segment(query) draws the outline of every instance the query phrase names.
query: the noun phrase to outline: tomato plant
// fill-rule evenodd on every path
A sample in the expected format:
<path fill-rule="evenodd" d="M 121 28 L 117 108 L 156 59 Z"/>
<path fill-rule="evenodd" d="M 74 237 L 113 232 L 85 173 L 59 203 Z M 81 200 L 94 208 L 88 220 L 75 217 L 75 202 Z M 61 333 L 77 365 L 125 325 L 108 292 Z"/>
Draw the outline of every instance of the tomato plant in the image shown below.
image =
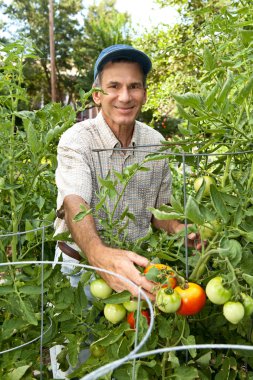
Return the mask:
<path fill-rule="evenodd" d="M 93 296 L 101 299 L 105 299 L 109 297 L 112 293 L 113 292 L 112 288 L 108 285 L 104 279 L 100 278 L 99 279 L 93 280 L 90 284 L 90 291 Z"/>
<path fill-rule="evenodd" d="M 227 288 L 222 284 L 223 280 L 221 276 L 217 276 L 213 278 L 207 283 L 206 290 L 206 294 L 209 300 L 213 303 L 219 305 L 221 305 L 229 301 L 232 295 L 232 289 Z"/>
<path fill-rule="evenodd" d="M 136 326 L 135 317 L 136 312 L 132 311 L 133 312 L 128 313 L 127 317 L 127 321 L 130 326 L 131 329 L 135 329 Z M 148 310 L 141 310 L 140 312 L 143 317 L 145 317 L 148 325 L 150 324 L 150 314 Z"/>
<path fill-rule="evenodd" d="M 144 274 L 149 275 L 147 276 L 146 276 L 150 281 L 157 282 L 162 284 L 162 286 L 166 287 L 168 286 L 172 288 L 175 288 L 177 281 L 175 275 L 175 273 L 171 267 L 167 265 L 159 263 L 155 263 L 147 266 L 144 270 Z"/>
<path fill-rule="evenodd" d="M 166 313 L 172 313 L 176 312 L 179 308 L 181 304 L 181 298 L 178 292 L 175 290 L 170 289 L 166 288 L 162 288 L 157 292 L 156 299 L 156 304 L 158 308 L 162 311 Z"/>
<path fill-rule="evenodd" d="M 126 314 L 126 310 L 123 305 L 119 304 L 106 304 L 104 308 L 104 315 L 106 319 L 110 322 L 114 324 L 116 324 L 123 320 L 125 318 Z"/>
<path fill-rule="evenodd" d="M 237 324 L 243 319 L 245 312 L 244 307 L 241 302 L 237 302 L 229 301 L 223 305 L 223 314 L 226 319 L 231 323 L 233 324 Z"/>
<path fill-rule="evenodd" d="M 205 292 L 202 287 L 195 283 L 189 282 L 187 283 L 186 283 L 184 287 L 180 287 L 180 286 L 175 287 L 175 291 L 178 292 L 181 298 L 181 305 L 177 311 L 178 314 L 183 315 L 193 315 L 201 311 L 202 309 L 205 305 L 206 301 L 206 297 Z"/>

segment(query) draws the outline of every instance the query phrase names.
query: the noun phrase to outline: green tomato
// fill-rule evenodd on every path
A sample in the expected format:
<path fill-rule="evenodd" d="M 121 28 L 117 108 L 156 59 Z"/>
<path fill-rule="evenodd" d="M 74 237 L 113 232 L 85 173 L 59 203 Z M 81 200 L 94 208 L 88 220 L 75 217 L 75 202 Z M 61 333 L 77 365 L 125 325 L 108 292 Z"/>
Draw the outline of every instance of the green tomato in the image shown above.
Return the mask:
<path fill-rule="evenodd" d="M 221 305 L 229 301 L 232 295 L 232 290 L 230 289 L 225 288 L 222 284 L 222 277 L 218 276 L 213 278 L 212 278 L 208 283 L 206 287 L 206 294 L 209 300 L 213 303 L 219 305 Z"/>
<path fill-rule="evenodd" d="M 96 358 L 102 357 L 105 353 L 105 347 L 102 346 L 98 344 L 94 343 L 95 344 L 91 344 L 90 349 L 91 355 Z"/>
<path fill-rule="evenodd" d="M 228 301 L 230 302 L 226 302 L 223 306 L 223 314 L 226 319 L 231 323 L 233 324 L 237 324 L 241 321 L 244 316 L 245 312 L 244 307 L 241 302 L 236 302 Z"/>
<path fill-rule="evenodd" d="M 110 296 L 113 290 L 112 289 L 103 279 L 97 279 L 93 281 L 92 281 L 90 285 L 90 291 L 93 296 L 101 299 L 105 299 Z"/>
<path fill-rule="evenodd" d="M 245 316 L 248 317 L 253 313 L 253 298 L 250 296 L 244 293 L 241 293 L 243 305 L 245 310 Z"/>
<path fill-rule="evenodd" d="M 127 311 L 132 312 L 138 309 L 138 301 L 134 300 L 129 300 L 131 301 L 127 301 L 123 303 L 123 305 Z M 140 302 L 140 308 L 142 308 L 142 302 Z"/>
<path fill-rule="evenodd" d="M 207 196 L 210 195 L 210 185 L 213 184 L 215 185 L 216 183 L 213 177 L 209 176 L 201 176 L 203 177 L 198 177 L 194 182 L 194 188 L 196 192 L 198 191 L 203 183 L 204 181 L 204 184 L 205 188 L 203 192 L 203 196 Z"/>
<path fill-rule="evenodd" d="M 126 310 L 122 304 L 106 304 L 104 308 L 104 315 L 107 320 L 112 323 L 115 324 L 119 323 L 121 321 L 125 318 L 126 314 Z"/>
<path fill-rule="evenodd" d="M 176 312 L 179 308 L 181 304 L 181 298 L 178 292 L 170 289 L 170 293 L 166 293 L 166 288 L 162 288 L 157 292 L 156 299 L 156 304 L 158 308 L 162 311 L 166 313 L 172 313 Z"/>
<path fill-rule="evenodd" d="M 201 235 L 203 239 L 209 239 L 213 237 L 221 228 L 221 227 L 218 221 L 214 220 L 216 221 L 205 223 L 203 224 L 205 225 L 199 226 L 199 230 Z"/>

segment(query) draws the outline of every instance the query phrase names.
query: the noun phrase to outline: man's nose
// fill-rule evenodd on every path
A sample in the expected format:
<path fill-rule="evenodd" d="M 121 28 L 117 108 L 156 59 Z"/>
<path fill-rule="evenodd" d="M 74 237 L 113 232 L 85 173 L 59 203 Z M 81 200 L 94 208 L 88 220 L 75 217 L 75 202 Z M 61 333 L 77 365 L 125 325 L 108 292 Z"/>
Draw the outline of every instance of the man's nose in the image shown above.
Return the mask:
<path fill-rule="evenodd" d="M 131 98 L 131 94 L 129 89 L 127 88 L 121 88 L 119 92 L 119 100 L 125 102 L 129 101 Z"/>

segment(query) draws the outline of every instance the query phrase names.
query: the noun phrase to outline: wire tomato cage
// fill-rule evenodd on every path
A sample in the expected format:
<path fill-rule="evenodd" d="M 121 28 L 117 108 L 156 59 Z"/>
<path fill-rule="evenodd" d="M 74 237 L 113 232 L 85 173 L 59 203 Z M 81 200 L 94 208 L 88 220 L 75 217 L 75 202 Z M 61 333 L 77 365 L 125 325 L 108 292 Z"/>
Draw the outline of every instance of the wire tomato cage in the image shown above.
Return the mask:
<path fill-rule="evenodd" d="M 223 349 L 232 350 L 236 350 L 253 351 L 253 347 L 249 345 L 237 344 L 194 344 L 180 345 L 173 347 L 165 347 L 144 352 L 140 352 L 150 337 L 154 324 L 154 309 L 152 304 L 143 290 L 135 284 L 127 279 L 117 274 L 105 269 L 79 263 L 75 263 L 74 266 L 78 267 L 84 270 L 87 269 L 110 274 L 130 284 L 138 289 L 138 305 L 136 321 L 136 327 L 134 347 L 132 351 L 127 355 L 117 360 L 102 366 L 81 378 L 81 380 L 94 380 L 106 375 L 127 362 L 133 361 L 132 374 L 132 379 L 136 379 L 136 360 L 153 355 L 180 351 L 187 352 L 192 349 L 201 350 L 210 349 L 219 350 Z M 46 306 L 44 302 L 44 273 L 43 269 L 44 265 L 62 265 L 64 263 L 45 260 L 45 230 L 52 228 L 52 222 L 42 226 L 26 231 L 20 231 L 16 233 L 8 232 L 0 233 L 0 240 L 10 238 L 15 235 L 19 237 L 24 234 L 41 232 L 41 260 L 11 261 L 9 259 L 5 262 L 0 263 L 0 267 L 4 270 L 13 266 L 21 267 L 24 265 L 37 265 L 41 266 L 40 279 L 41 288 L 40 301 L 41 305 L 40 312 L 40 335 L 26 343 L 5 350 L 1 350 L 0 354 L 3 355 L 12 351 L 23 348 L 35 342 L 39 342 L 41 374 L 40 377 L 42 380 L 43 354 L 43 340 L 51 326 L 45 328 L 44 323 L 44 315 Z M 150 145 L 125 149 L 121 148 L 116 148 L 112 151 L 119 151 L 124 154 L 127 151 L 139 152 L 151 155 L 158 153 L 166 159 L 169 157 L 180 157 L 180 161 L 182 165 L 183 185 L 183 199 L 185 208 L 187 201 L 187 177 L 189 174 L 189 169 L 187 163 L 187 158 L 194 158 L 198 162 L 202 157 L 233 156 L 248 155 L 252 156 L 253 150 L 237 152 L 231 152 L 209 153 L 203 152 L 199 153 L 173 152 L 156 152 L 162 145 Z M 142 340 L 138 342 L 138 329 L 142 297 L 146 301 L 150 314 L 150 323 L 146 332 Z M 103 151 L 107 154 L 113 149 L 92 150 L 97 156 L 97 175 L 103 179 L 107 178 L 103 165 Z M 189 273 L 188 250 L 187 244 L 185 244 L 185 254 L 186 278 L 188 278 Z M 188 222 L 185 217 L 185 243 L 187 240 Z M 73 264 L 64 262 L 65 265 L 73 267 Z"/>

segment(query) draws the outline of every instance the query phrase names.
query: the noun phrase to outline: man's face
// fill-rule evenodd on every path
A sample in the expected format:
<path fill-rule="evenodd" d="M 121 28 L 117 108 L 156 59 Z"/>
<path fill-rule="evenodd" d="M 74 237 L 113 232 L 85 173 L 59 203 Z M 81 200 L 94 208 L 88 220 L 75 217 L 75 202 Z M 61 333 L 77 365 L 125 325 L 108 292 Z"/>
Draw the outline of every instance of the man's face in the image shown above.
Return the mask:
<path fill-rule="evenodd" d="M 109 62 L 104 66 L 101 78 L 101 87 L 106 94 L 98 93 L 93 94 L 93 98 L 96 103 L 101 105 L 103 115 L 108 125 L 112 128 L 119 126 L 133 127 L 135 121 L 140 111 L 142 106 L 146 101 L 146 91 L 143 82 L 143 74 L 138 63 L 126 62 Z"/>

